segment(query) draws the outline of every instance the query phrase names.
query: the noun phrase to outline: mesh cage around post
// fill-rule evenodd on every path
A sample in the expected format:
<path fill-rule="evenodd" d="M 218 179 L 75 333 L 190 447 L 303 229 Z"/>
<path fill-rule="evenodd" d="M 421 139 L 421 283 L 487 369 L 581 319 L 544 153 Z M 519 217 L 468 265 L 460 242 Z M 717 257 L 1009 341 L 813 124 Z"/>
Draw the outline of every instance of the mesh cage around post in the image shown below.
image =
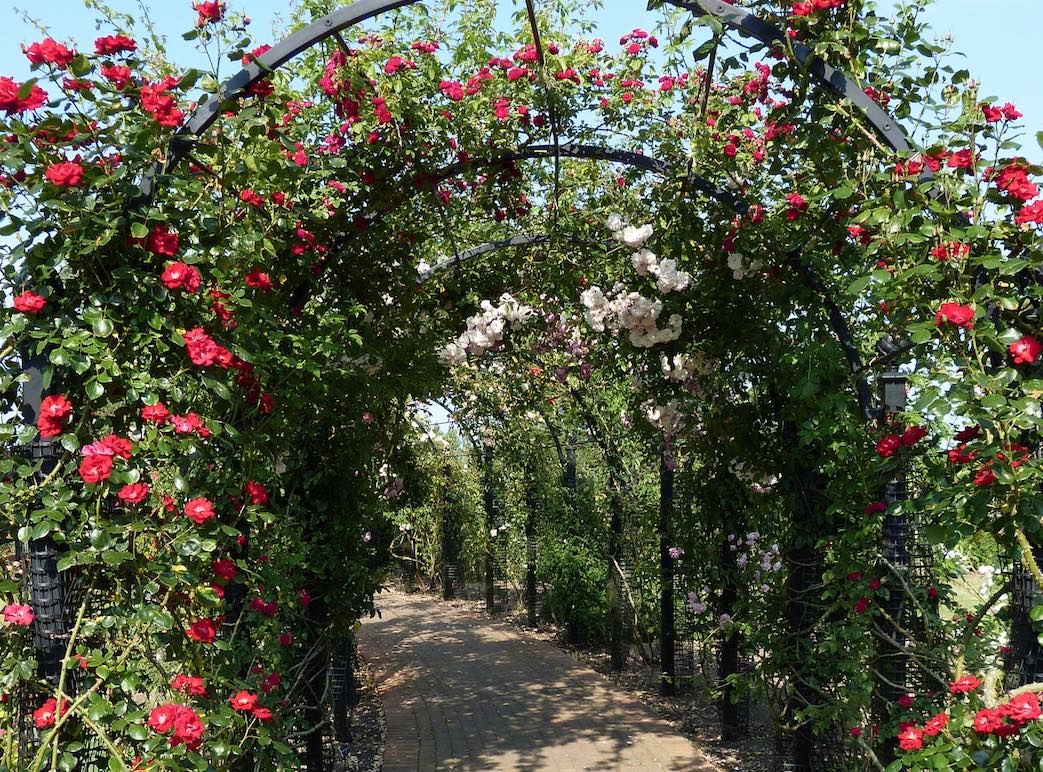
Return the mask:
<path fill-rule="evenodd" d="M 492 562 L 493 612 L 500 613 L 507 611 L 510 607 L 509 562 L 509 533 L 502 528 L 497 530 L 497 534 L 494 538 L 491 550 Z"/>
<path fill-rule="evenodd" d="M 351 712 L 357 702 L 357 651 L 354 637 L 351 633 L 337 639 L 332 650 L 329 668 L 329 690 L 333 748 L 335 761 L 342 761 L 348 754 L 353 740 L 351 730 Z"/>
<path fill-rule="evenodd" d="M 695 638 L 696 616 L 687 599 L 690 588 L 690 580 L 687 574 L 683 559 L 674 560 L 673 582 L 675 642 L 674 655 L 674 667 L 675 693 L 693 692 L 696 672 L 695 651 Z"/>
<path fill-rule="evenodd" d="M 839 727 L 834 726 L 812 735 L 812 752 L 807 763 L 799 763 L 795 761 L 795 744 L 806 741 L 795 734 L 776 731 L 773 749 L 772 766 L 773 772 L 851 772 L 862 769 L 864 760 L 852 754 L 842 732 Z"/>
<path fill-rule="evenodd" d="M 1010 586 L 1009 600 L 1010 626 L 1009 650 L 1004 658 L 1005 688 L 1012 689 L 1043 680 L 1043 651 L 1030 616 L 1031 609 L 1039 603 L 1040 590 L 1029 571 L 1020 560 L 1015 560 L 1005 571 L 1005 578 Z M 1043 558 L 1043 550 L 1034 547 L 1033 554 L 1038 564 Z"/>

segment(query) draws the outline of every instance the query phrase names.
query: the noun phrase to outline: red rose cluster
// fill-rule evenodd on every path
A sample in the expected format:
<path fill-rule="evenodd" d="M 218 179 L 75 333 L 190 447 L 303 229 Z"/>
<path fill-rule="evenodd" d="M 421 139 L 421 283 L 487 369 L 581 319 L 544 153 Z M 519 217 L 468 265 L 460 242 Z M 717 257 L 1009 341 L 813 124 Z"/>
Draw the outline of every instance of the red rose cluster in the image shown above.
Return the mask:
<path fill-rule="evenodd" d="M 47 95 L 45 91 L 34 84 L 26 95 L 20 96 L 24 84 L 5 76 L 0 76 L 0 109 L 8 114 L 16 114 L 31 110 L 35 110 L 43 106 L 47 100 Z"/>
<path fill-rule="evenodd" d="M 1027 724 L 1040 718 L 1041 710 L 1037 695 L 1032 692 L 1027 692 L 1015 696 L 1008 701 L 993 708 L 984 708 L 978 711 L 973 720 L 974 731 L 980 734 L 991 734 L 1001 737 L 1015 735 Z"/>
<path fill-rule="evenodd" d="M 64 395 L 52 395 L 44 398 L 41 404 L 37 427 L 42 438 L 48 439 L 61 435 L 65 423 L 72 415 L 72 404 Z"/>
<path fill-rule="evenodd" d="M 183 744 L 192 750 L 198 749 L 205 729 L 199 716 L 196 712 L 187 706 L 176 704 L 166 704 L 159 706 L 152 710 L 147 721 L 147 725 L 159 734 L 165 734 L 173 730 L 170 739 L 171 747 Z"/>
<path fill-rule="evenodd" d="M 884 437 L 877 442 L 876 449 L 877 454 L 884 459 L 892 456 L 903 447 L 911 447 L 916 444 L 928 434 L 927 430 L 919 426 L 910 426 L 904 431 L 902 435 L 890 434 Z"/>

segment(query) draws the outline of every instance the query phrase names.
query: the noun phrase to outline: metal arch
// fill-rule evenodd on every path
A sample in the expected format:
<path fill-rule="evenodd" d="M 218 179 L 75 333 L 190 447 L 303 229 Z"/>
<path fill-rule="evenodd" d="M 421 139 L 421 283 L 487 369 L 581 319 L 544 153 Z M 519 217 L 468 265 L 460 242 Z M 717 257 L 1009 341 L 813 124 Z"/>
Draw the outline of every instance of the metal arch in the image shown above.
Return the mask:
<path fill-rule="evenodd" d="M 447 260 L 440 262 L 424 275 L 417 278 L 417 284 L 422 285 L 439 274 L 452 269 L 458 265 L 494 251 L 515 247 L 520 247 L 553 243 L 553 238 L 547 234 L 539 234 L 527 235 L 521 234 L 505 239 L 484 243 L 458 253 Z M 610 246 L 612 242 L 578 238 L 565 238 L 571 243 L 590 246 L 600 244 Z"/>
<path fill-rule="evenodd" d="M 600 160 L 623 164 L 666 177 L 671 167 L 664 162 L 638 153 L 592 145 L 567 143 L 555 147 L 551 145 L 530 145 L 505 153 L 487 158 L 474 158 L 448 165 L 428 174 L 428 179 L 439 182 L 450 179 L 470 169 L 509 164 L 517 161 L 551 158 L 555 155 L 586 160 Z M 745 214 L 749 209 L 749 205 L 737 196 L 693 173 L 685 177 L 685 184 L 724 204 L 740 214 Z M 305 280 L 290 295 L 290 307 L 298 307 L 305 301 L 309 281 Z M 388 209 L 364 216 L 364 221 L 367 229 L 379 222 L 398 205 L 394 205 Z M 342 235 L 336 244 L 332 245 L 327 255 L 331 256 L 341 249 L 349 237 Z"/>
<path fill-rule="evenodd" d="M 223 102 L 240 98 L 250 86 L 266 77 L 298 54 L 352 26 L 390 11 L 414 4 L 423 0 L 358 0 L 350 5 L 338 9 L 285 38 L 220 85 L 217 93 L 198 105 L 183 128 L 171 139 L 166 160 L 155 164 L 144 176 L 139 186 L 141 198 L 149 198 L 154 191 L 156 179 L 161 173 L 172 168 L 186 156 L 191 146 L 191 138 L 199 135 L 215 122 L 221 114 L 220 106 Z M 861 110 L 889 147 L 897 151 L 910 150 L 908 137 L 895 120 L 841 71 L 815 57 L 811 49 L 803 43 L 793 43 L 795 56 L 823 84 L 839 95 L 848 99 Z M 779 29 L 758 18 L 748 11 L 719 0 L 664 0 L 670 4 L 695 12 L 710 14 L 724 23 L 767 44 L 784 41 L 785 36 Z M 929 169 L 920 179 L 930 179 Z"/>
<path fill-rule="evenodd" d="M 467 262 L 484 254 L 516 246 L 526 246 L 550 243 L 552 238 L 544 233 L 540 235 L 519 235 L 497 241 L 484 243 L 470 249 L 458 253 L 448 260 L 440 262 L 424 275 L 417 278 L 417 284 L 423 284 L 442 272 L 447 271 L 462 263 Z"/>
<path fill-rule="evenodd" d="M 849 101 L 862 111 L 871 125 L 890 148 L 898 152 L 909 151 L 912 147 L 908 136 L 895 119 L 877 103 L 865 94 L 855 81 L 843 72 L 817 57 L 809 46 L 803 43 L 793 42 L 792 47 L 796 59 L 805 66 L 815 79 L 833 92 Z M 664 0 L 670 4 L 697 13 L 708 14 L 725 24 L 768 45 L 787 41 L 786 36 L 780 29 L 757 17 L 748 10 L 737 7 L 721 0 Z M 932 177 L 929 171 L 920 179 L 927 180 Z"/>
<path fill-rule="evenodd" d="M 557 145 L 530 145 L 485 159 L 471 159 L 449 165 L 433 173 L 433 178 L 440 182 L 455 176 L 468 169 L 478 166 L 505 164 L 523 160 L 552 159 L 557 156 L 588 160 L 599 160 L 623 164 L 662 176 L 667 176 L 672 168 L 668 163 L 639 153 L 600 146 L 568 142 Z M 744 215 L 750 206 L 739 197 L 696 174 L 690 172 L 685 179 L 686 184 Z"/>

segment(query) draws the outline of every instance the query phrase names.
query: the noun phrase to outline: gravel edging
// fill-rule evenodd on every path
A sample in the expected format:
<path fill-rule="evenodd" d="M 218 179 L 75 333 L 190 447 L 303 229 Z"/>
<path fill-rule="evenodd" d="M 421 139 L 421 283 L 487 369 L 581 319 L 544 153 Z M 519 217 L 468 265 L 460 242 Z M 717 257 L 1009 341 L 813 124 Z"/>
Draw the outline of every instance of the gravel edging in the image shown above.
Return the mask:
<path fill-rule="evenodd" d="M 386 741 L 386 724 L 382 703 L 376 685 L 374 674 L 359 651 L 357 658 L 356 679 L 357 689 L 357 699 L 351 711 L 351 742 L 340 745 L 337 754 L 338 758 L 334 766 L 335 772 L 380 772 L 383 766 L 383 760 Z"/>

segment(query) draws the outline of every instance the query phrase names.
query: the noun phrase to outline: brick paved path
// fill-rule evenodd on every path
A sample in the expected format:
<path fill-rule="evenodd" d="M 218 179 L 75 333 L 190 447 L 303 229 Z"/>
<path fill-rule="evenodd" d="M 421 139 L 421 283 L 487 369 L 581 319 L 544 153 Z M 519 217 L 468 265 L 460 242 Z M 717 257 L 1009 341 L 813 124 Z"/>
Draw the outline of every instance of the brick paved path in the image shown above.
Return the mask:
<path fill-rule="evenodd" d="M 505 624 L 442 603 L 428 596 L 385 592 L 376 599 L 382 618 L 365 621 L 359 633 L 359 645 L 376 675 L 387 719 L 387 743 L 383 772 L 423 770 L 628 770 L 635 769 L 715 771 L 687 740 L 634 699 L 548 642 L 538 641 Z"/>

